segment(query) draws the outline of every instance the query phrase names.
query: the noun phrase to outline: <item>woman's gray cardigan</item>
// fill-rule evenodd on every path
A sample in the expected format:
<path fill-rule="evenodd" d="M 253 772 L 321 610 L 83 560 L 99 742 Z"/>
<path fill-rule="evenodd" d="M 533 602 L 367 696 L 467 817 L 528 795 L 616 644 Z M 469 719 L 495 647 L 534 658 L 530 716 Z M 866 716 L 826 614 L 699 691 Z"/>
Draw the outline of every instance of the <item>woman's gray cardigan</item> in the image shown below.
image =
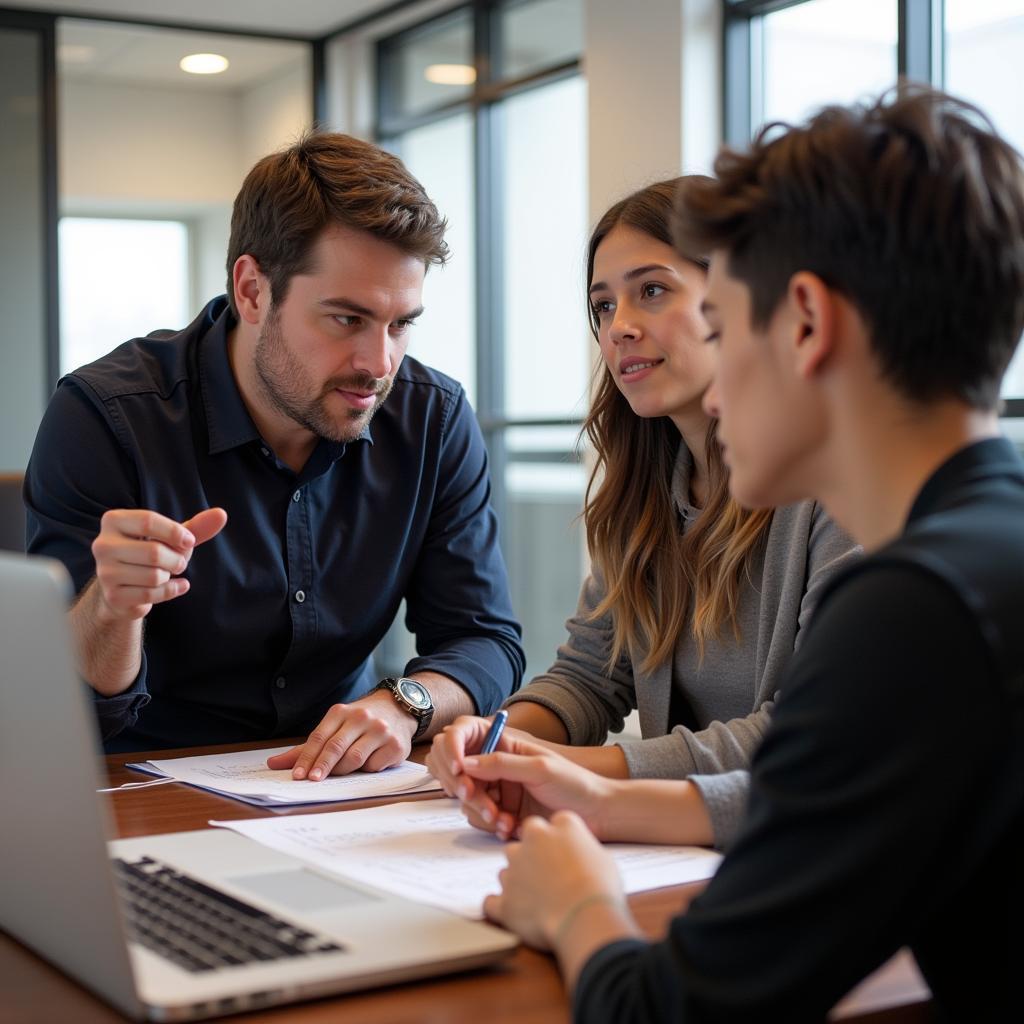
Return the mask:
<path fill-rule="evenodd" d="M 798 643 L 824 585 L 858 550 L 817 503 L 805 502 L 776 510 L 765 543 L 762 573 L 743 584 L 753 592 L 744 599 L 755 602 L 757 634 L 741 636 L 754 674 L 753 702 L 748 715 L 723 721 L 714 713 L 715 696 L 728 684 L 715 669 L 714 644 L 709 644 L 698 676 L 688 681 L 688 687 L 699 686 L 707 721 L 700 721 L 698 732 L 679 725 L 668 732 L 673 670 L 679 653 L 647 675 L 635 668 L 643 659 L 623 655 L 610 674 L 606 668 L 613 634 L 610 614 L 592 621 L 589 616 L 606 592 L 597 572 L 585 579 L 576 614 L 566 623 L 569 635 L 553 666 L 505 702 L 532 701 L 554 711 L 565 727 L 572 746 L 604 744 L 609 732 L 621 731 L 626 716 L 637 707 L 643 740 L 620 742 L 631 777 L 689 778 L 700 788 L 711 817 L 717 847 L 728 844 L 745 810 L 750 759 L 769 723 L 781 674 Z M 673 480 L 673 495 L 681 513 L 687 510 L 689 459 L 684 447 Z M 684 635 L 678 644 L 693 643 L 691 635 Z"/>

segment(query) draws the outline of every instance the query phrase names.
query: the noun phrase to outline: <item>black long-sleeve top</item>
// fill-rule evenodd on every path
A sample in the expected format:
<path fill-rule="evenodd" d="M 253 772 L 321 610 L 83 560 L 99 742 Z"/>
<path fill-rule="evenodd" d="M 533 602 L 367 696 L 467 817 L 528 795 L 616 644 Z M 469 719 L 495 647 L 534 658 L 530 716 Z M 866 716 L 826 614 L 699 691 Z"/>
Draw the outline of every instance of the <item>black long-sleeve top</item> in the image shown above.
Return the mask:
<path fill-rule="evenodd" d="M 616 942 L 592 955 L 580 976 L 575 997 L 575 1020 L 590 1023 L 820 1020 L 853 985 L 904 945 L 911 947 L 932 990 L 939 1015 L 954 1022 L 1020 1020 L 1024 858 L 1024 467 L 1008 441 L 991 439 L 960 451 L 933 475 L 916 500 L 902 537 L 840 576 L 827 592 L 783 685 L 775 719 L 753 764 L 751 797 L 745 826 L 710 885 L 659 943 Z"/>

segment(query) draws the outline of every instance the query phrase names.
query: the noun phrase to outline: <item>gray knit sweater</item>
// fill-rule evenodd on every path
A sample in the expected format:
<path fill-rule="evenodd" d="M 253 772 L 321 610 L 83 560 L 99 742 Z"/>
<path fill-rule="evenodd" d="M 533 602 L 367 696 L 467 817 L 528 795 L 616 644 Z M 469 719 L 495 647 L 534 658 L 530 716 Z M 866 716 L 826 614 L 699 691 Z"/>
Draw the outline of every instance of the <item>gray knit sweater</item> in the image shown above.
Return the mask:
<path fill-rule="evenodd" d="M 706 643 L 703 661 L 699 660 L 689 625 L 679 638 L 674 657 L 646 675 L 637 667 L 642 659 L 623 655 L 610 673 L 605 668 L 613 637 L 611 615 L 589 620 L 606 591 L 597 571 L 584 581 L 576 614 L 567 623 L 568 641 L 558 649 L 556 663 L 506 702 L 533 701 L 553 711 L 565 725 L 571 745 L 604 744 L 609 732 L 621 731 L 626 716 L 637 707 L 643 740 L 621 743 L 631 777 L 688 778 L 698 786 L 709 810 L 717 846 L 728 846 L 745 809 L 749 762 L 768 725 L 783 668 L 797 645 L 823 587 L 859 550 L 816 503 L 806 502 L 776 510 L 742 588 L 739 609 L 741 640 L 738 646 L 728 628 L 719 640 Z M 672 481 L 673 498 L 683 519 L 694 514 L 687 501 L 691 459 L 682 445 Z M 668 732 L 672 687 L 678 687 L 697 725 L 696 732 L 680 724 Z"/>

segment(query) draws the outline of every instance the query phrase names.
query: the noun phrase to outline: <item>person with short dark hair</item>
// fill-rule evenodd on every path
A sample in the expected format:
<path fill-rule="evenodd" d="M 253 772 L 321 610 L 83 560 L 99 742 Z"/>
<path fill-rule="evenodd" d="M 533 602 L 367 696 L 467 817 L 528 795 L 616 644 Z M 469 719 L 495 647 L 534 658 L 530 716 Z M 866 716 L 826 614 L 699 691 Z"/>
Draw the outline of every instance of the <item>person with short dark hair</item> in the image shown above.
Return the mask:
<path fill-rule="evenodd" d="M 494 710 L 518 685 L 525 665 L 491 507 L 486 453 L 476 420 L 458 383 L 406 356 L 427 270 L 446 261 L 445 220 L 396 156 L 340 133 L 310 133 L 293 146 L 256 163 L 234 203 L 228 258 L 228 295 L 212 300 L 189 327 L 131 341 L 61 380 L 40 427 L 25 481 L 30 552 L 59 558 L 73 577 L 77 596 L 70 614 L 80 661 L 109 750 L 151 749 L 311 734 L 307 741 L 270 761 L 314 782 L 333 772 L 388 768 L 457 714 Z M 404 600 L 419 652 L 401 678 L 376 681 L 371 656 Z"/>
<path fill-rule="evenodd" d="M 712 252 L 705 309 L 719 361 L 704 405 L 717 418 L 733 496 L 748 508 L 819 498 L 868 554 L 830 584 L 785 677 L 771 726 L 753 762 L 747 816 L 713 880 L 659 942 L 642 942 L 601 839 L 691 842 L 706 838 L 707 816 L 698 792 L 686 782 L 607 780 L 531 744 L 513 741 L 493 755 L 467 759 L 466 809 L 522 840 L 510 847 L 501 895 L 487 898 L 486 913 L 559 957 L 580 1021 L 819 1021 L 845 992 L 904 945 L 914 952 L 942 1020 L 1002 1022 L 1019 1018 L 1019 924 L 1024 912 L 1024 629 L 1024 462 L 998 429 L 999 383 L 1024 329 L 1024 173 L 1019 156 L 976 108 L 927 88 L 904 86 L 870 107 L 828 108 L 800 127 L 762 132 L 747 153 L 724 152 L 716 162 L 717 179 L 689 192 L 679 210 L 678 240 Z"/>

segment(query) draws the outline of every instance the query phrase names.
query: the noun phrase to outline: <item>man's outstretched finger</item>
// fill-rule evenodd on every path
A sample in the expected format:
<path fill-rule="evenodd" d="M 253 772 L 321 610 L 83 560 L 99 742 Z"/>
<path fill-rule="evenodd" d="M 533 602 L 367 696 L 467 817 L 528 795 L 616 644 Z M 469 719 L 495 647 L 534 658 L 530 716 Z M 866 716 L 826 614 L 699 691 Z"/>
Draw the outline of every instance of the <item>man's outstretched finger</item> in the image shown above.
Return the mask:
<path fill-rule="evenodd" d="M 195 546 L 203 544 L 218 534 L 226 524 L 228 516 L 225 510 L 218 507 L 203 510 L 181 525 L 194 537 Z"/>

